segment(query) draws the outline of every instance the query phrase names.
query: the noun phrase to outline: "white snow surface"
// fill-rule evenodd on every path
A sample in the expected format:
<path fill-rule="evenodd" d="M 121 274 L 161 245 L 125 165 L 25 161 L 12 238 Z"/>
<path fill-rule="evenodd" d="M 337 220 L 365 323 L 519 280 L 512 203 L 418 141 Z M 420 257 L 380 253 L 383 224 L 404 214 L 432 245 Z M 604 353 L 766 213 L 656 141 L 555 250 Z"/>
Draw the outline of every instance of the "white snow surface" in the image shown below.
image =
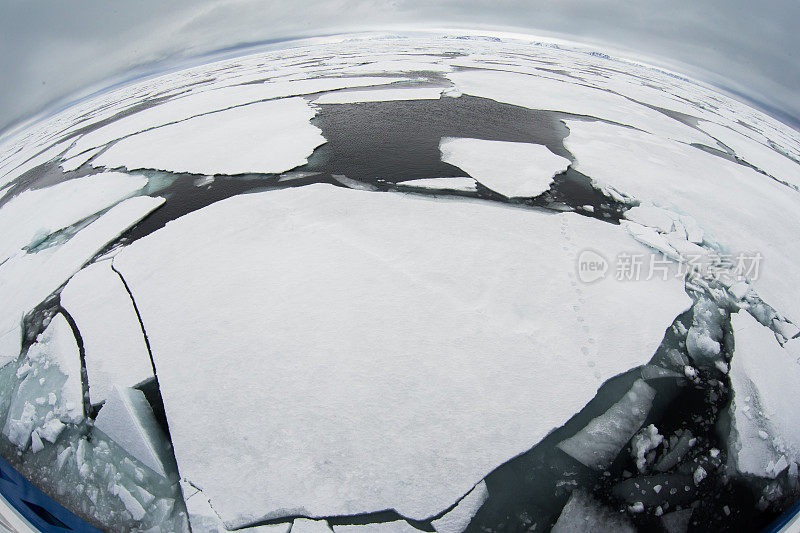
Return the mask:
<path fill-rule="evenodd" d="M 408 523 L 402 520 L 395 521 L 354 525 L 334 525 L 333 528 L 334 533 L 419 533 L 419 529 L 415 528 Z"/>
<path fill-rule="evenodd" d="M 567 159 L 554 154 L 544 146 L 530 143 L 495 141 L 469 138 L 443 138 L 440 143 L 441 160 L 461 168 L 483 185 L 507 197 L 534 197 L 548 190 L 553 180 L 554 175 L 565 170 L 570 163 Z"/>
<path fill-rule="evenodd" d="M 437 533 L 461 533 L 465 531 L 474 516 L 489 497 L 488 490 L 484 481 L 481 481 L 450 511 L 439 519 L 432 521 L 432 525 Z"/>
<path fill-rule="evenodd" d="M 169 452 L 167 439 L 157 422 L 150 406 L 142 392 L 136 389 L 114 386 L 109 393 L 95 420 L 94 428 L 102 432 L 143 464 L 160 475 L 166 477 L 169 461 Z"/>
<path fill-rule="evenodd" d="M 85 359 L 91 403 L 96 404 L 104 401 L 114 385 L 132 387 L 154 377 L 149 354 L 134 306 L 124 285 L 117 273 L 113 271 L 110 261 L 100 261 L 86 267 L 73 276 L 61 292 L 60 303 L 74 319 L 83 341 Z"/>
<path fill-rule="evenodd" d="M 783 455 L 791 462 L 800 463 L 800 421 L 798 417 L 796 397 L 789 391 L 795 391 L 800 380 L 800 340 L 790 340 L 783 348 L 778 343 L 770 329 L 761 325 L 748 313 L 741 311 L 732 316 L 735 346 L 730 372 L 733 394 L 732 410 L 735 441 L 731 443 L 731 450 L 739 472 L 765 477 L 773 477 L 769 471 L 770 462 L 777 463 Z M 760 433 L 765 432 L 768 438 L 764 439 Z"/>
<path fill-rule="evenodd" d="M 407 88 L 398 87 L 394 88 L 385 88 L 362 90 L 345 90 L 327 93 L 320 96 L 312 101 L 316 104 L 339 104 L 404 100 L 435 100 L 440 98 L 443 89 L 439 87 L 409 87 Z"/>
<path fill-rule="evenodd" d="M 792 245 L 800 234 L 800 193 L 749 168 L 723 159 L 686 145 L 627 128 L 599 123 L 567 120 L 571 132 L 564 144 L 576 156 L 575 168 L 594 179 L 602 187 L 610 186 L 639 200 L 653 202 L 674 212 L 691 216 L 704 233 L 704 239 L 720 244 L 733 259 L 740 253 L 749 254 L 760 253 L 763 258 L 753 286 L 762 299 L 782 314 L 796 323 L 800 322 L 800 301 L 788 287 L 800 286 L 800 247 Z"/>
<path fill-rule="evenodd" d="M 290 531 L 296 533 L 332 533 L 333 531 L 329 526 L 325 520 L 314 520 L 306 518 L 296 518 L 293 523 Z"/>
<path fill-rule="evenodd" d="M 473 192 L 477 190 L 476 184 L 476 180 L 470 177 L 445 177 L 443 178 L 424 178 L 420 179 L 403 181 L 397 183 L 400 185 L 425 189 L 466 191 Z"/>
<path fill-rule="evenodd" d="M 448 508 L 498 465 L 525 451 L 582 408 L 606 379 L 649 360 L 673 319 L 691 303 L 677 279 L 622 283 L 611 277 L 581 287 L 575 279 L 576 258 L 582 248 L 590 245 L 610 257 L 622 251 L 644 250 L 619 227 L 571 214 L 552 214 L 468 200 L 438 200 L 402 194 L 358 191 L 321 184 L 233 197 L 187 215 L 123 249 L 113 260 L 134 294 L 151 346 L 181 475 L 202 488 L 228 527 L 244 526 L 262 519 L 295 515 L 317 517 L 395 509 L 403 516 L 424 520 Z"/>
<path fill-rule="evenodd" d="M 304 98 L 287 98 L 256 103 L 199 116 L 180 122 L 136 134 L 118 141 L 92 161 L 92 165 L 110 168 L 124 167 L 130 170 L 145 168 L 209 175 L 218 174 L 279 173 L 304 164 L 315 148 L 325 142 L 319 130 L 309 122 L 316 112 Z"/>
<path fill-rule="evenodd" d="M 58 230 L 66 228 L 118 202 L 135 194 L 148 184 L 144 176 L 131 175 L 115 172 L 108 172 L 66 181 L 41 189 L 29 189 L 11 199 L 0 208 L 0 226 L 3 230 L 0 234 L 0 263 L 24 247 L 34 245 L 40 240 Z"/>
<path fill-rule="evenodd" d="M 800 188 L 800 164 L 759 141 L 732 129 L 714 122 L 706 121 L 701 121 L 698 127 L 710 134 L 733 150 L 737 156 L 754 166 L 768 173 L 779 180 L 792 185 L 796 188 Z"/>
<path fill-rule="evenodd" d="M 36 253 L 19 252 L 0 266 L 0 300 L 4 303 L 0 313 L 0 366 L 17 358 L 21 350 L 23 317 L 55 291 L 107 244 L 162 204 L 165 199 L 140 196 L 128 199 L 114 206 L 63 244 L 45 249 Z"/>

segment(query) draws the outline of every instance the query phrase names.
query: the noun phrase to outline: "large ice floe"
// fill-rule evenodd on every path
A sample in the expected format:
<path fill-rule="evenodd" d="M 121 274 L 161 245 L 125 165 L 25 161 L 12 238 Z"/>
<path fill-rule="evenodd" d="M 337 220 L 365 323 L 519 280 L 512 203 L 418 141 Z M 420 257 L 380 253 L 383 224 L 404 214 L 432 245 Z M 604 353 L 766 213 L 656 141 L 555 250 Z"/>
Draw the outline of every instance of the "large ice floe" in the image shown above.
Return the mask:
<path fill-rule="evenodd" d="M 797 501 L 800 425 L 793 403 L 800 379 L 799 284 L 800 139 L 796 131 L 742 103 L 678 74 L 564 43 L 435 34 L 391 35 L 310 41 L 225 58 L 113 87 L 0 137 L 0 455 L 44 492 L 92 526 L 115 531 L 363 532 L 759 530 Z"/>
<path fill-rule="evenodd" d="M 201 487 L 229 527 L 295 514 L 319 517 L 393 510 L 411 519 L 426 519 L 448 508 L 495 467 L 532 446 L 586 404 L 603 381 L 650 358 L 666 326 L 691 303 L 677 279 L 625 283 L 610 279 L 575 290 L 575 269 L 578 251 L 589 245 L 612 257 L 633 245 L 623 229 L 572 214 L 557 215 L 470 202 L 451 202 L 350 190 L 323 184 L 234 197 L 183 217 L 121 251 L 112 261 L 130 287 L 149 337 L 179 468 L 184 477 Z M 630 327 L 623 336 L 606 318 L 608 312 Z M 270 365 L 252 365 L 253 358 L 266 358 Z M 252 477 L 253 470 L 270 474 Z"/>

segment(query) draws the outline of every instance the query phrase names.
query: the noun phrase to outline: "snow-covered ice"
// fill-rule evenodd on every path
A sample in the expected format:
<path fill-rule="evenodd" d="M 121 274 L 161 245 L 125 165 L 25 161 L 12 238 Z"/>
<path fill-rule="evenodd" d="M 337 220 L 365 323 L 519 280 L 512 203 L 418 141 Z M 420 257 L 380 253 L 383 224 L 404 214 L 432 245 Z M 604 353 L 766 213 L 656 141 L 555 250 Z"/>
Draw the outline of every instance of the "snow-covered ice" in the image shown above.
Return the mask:
<path fill-rule="evenodd" d="M 640 129 L 654 134 L 663 139 L 674 139 L 686 142 L 713 142 L 709 136 L 662 114 L 646 106 L 635 103 L 624 97 L 602 89 L 582 84 L 557 80 L 539 75 L 527 75 L 507 72 L 466 70 L 445 74 L 463 94 L 493 99 L 497 101 L 532 109 L 550 110 L 595 117 Z"/>
<path fill-rule="evenodd" d="M 162 476 L 167 477 L 167 466 L 170 462 L 169 455 L 169 445 L 166 437 L 157 422 L 149 404 L 141 391 L 126 387 L 113 386 L 109 393 L 95 420 L 95 429 L 101 431 L 143 464 Z"/>
<path fill-rule="evenodd" d="M 771 330 L 761 325 L 743 310 L 731 316 L 734 333 L 735 347 L 730 374 L 733 391 L 733 400 L 731 406 L 733 425 L 729 451 L 739 472 L 765 477 L 772 477 L 768 471 L 770 463 L 774 466 L 784 454 L 789 461 L 800 463 L 800 424 L 797 413 L 796 397 L 788 391 L 794 391 L 800 381 L 800 340 L 791 340 L 783 347 L 777 342 Z M 759 434 L 767 433 L 767 440 Z"/>
<path fill-rule="evenodd" d="M 443 138 L 440 143 L 441 160 L 460 168 L 488 188 L 506 197 L 534 197 L 548 190 L 556 174 L 565 170 L 569 164 L 569 160 L 554 154 L 544 146 L 536 144 L 465 138 Z"/>
<path fill-rule="evenodd" d="M 333 528 L 334 533 L 418 533 L 420 530 L 412 526 L 408 522 L 401 520 L 397 520 L 389 522 L 373 523 L 354 525 L 334 525 Z"/>
<path fill-rule="evenodd" d="M 133 303 L 119 275 L 113 271 L 110 261 L 99 261 L 81 270 L 71 278 L 60 294 L 60 302 L 74 320 L 82 338 L 91 404 L 103 402 L 114 385 L 132 387 L 154 377 L 148 349 Z"/>
<path fill-rule="evenodd" d="M 329 526 L 325 520 L 314 520 L 306 518 L 296 518 L 293 522 L 291 529 L 291 532 L 298 533 L 333 533 L 333 530 Z"/>
<path fill-rule="evenodd" d="M 464 532 L 472 519 L 487 499 L 489 495 L 485 482 L 481 481 L 451 510 L 439 519 L 432 521 L 432 525 L 437 533 L 460 533 Z"/>
<path fill-rule="evenodd" d="M 107 244 L 161 205 L 165 199 L 140 196 L 128 199 L 114 206 L 63 244 L 45 249 L 35 253 L 19 253 L 0 265 L 0 299 L 3 303 L 3 308 L 0 312 L 0 366 L 16 358 L 20 353 L 22 341 L 22 318 L 55 291 Z"/>
<path fill-rule="evenodd" d="M 671 321 L 691 303 L 678 279 L 625 283 L 609 278 L 575 289 L 576 257 L 586 245 L 611 256 L 638 246 L 622 228 L 570 213 L 553 214 L 464 199 L 433 199 L 395 193 L 365 192 L 322 184 L 232 197 L 187 215 L 123 249 L 113 260 L 133 293 L 149 338 L 181 475 L 202 488 L 228 527 L 243 526 L 267 518 L 299 514 L 314 517 L 395 509 L 403 516 L 424 520 L 451 506 L 494 468 L 532 446 L 582 408 L 605 380 L 649 360 Z"/>
<path fill-rule="evenodd" d="M 641 201 L 658 202 L 661 207 L 693 218 L 704 233 L 704 240 L 718 243 L 735 262 L 739 254 L 751 255 L 760 253 L 764 263 L 757 269 L 753 286 L 764 301 L 795 322 L 800 321 L 800 301 L 787 287 L 800 286 L 800 247 L 785 245 L 794 241 L 800 232 L 800 217 L 796 216 L 800 202 L 799 193 L 749 168 L 707 153 L 693 147 L 627 128 L 607 124 L 567 120 L 570 134 L 565 141 L 566 146 L 576 158 L 575 168 L 589 176 L 601 187 L 610 186 Z"/>
<path fill-rule="evenodd" d="M 326 93 L 313 100 L 314 104 L 341 104 L 371 102 L 393 101 L 398 100 L 431 100 L 440 99 L 443 88 L 437 87 L 410 87 L 406 88 L 398 87 L 396 88 L 384 88 L 364 90 L 354 90 L 350 91 L 346 90 Z"/>
<path fill-rule="evenodd" d="M 109 172 L 63 182 L 46 188 L 28 190 L 13 198 L 0 208 L 0 227 L 4 228 L 0 236 L 0 263 L 24 247 L 33 247 L 54 232 L 68 227 L 124 199 L 136 194 L 147 185 L 147 179 L 141 176 L 131 175 L 115 172 Z"/>
<path fill-rule="evenodd" d="M 68 166 L 63 166 L 65 170 L 79 166 L 78 161 L 86 161 L 91 156 L 86 152 L 123 138 L 143 131 L 186 120 L 196 116 L 212 113 L 264 100 L 289 97 L 347 88 L 389 84 L 403 79 L 394 77 L 368 77 L 344 78 L 340 77 L 229 86 L 198 92 L 171 99 L 165 102 L 114 121 L 107 125 L 80 136 L 73 146 L 64 154 L 64 158 L 74 158 Z M 83 158 L 77 156 L 86 153 Z"/>
<path fill-rule="evenodd" d="M 442 190 L 448 190 L 472 192 L 477 191 L 476 181 L 470 177 L 446 177 L 444 178 L 427 178 L 398 182 L 398 185 L 423 189 Z"/>
<path fill-rule="evenodd" d="M 177 123 L 146 131 L 120 140 L 93 160 L 93 165 L 111 168 L 124 167 L 130 170 L 142 168 L 210 175 L 217 174 L 280 173 L 304 164 L 315 148 L 325 142 L 319 130 L 309 122 L 316 112 L 303 98 L 287 98 L 251 104 L 196 117 Z"/>

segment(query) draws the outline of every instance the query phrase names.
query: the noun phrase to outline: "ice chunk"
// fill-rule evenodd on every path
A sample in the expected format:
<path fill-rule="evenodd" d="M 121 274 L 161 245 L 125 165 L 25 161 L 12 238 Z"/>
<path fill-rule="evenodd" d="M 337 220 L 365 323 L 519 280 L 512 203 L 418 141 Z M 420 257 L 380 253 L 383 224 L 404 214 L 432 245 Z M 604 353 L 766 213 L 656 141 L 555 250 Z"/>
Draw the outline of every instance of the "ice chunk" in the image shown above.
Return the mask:
<path fill-rule="evenodd" d="M 293 522 L 291 529 L 291 532 L 296 533 L 330 533 L 334 532 L 330 528 L 325 520 L 313 520 L 305 518 L 296 518 Z"/>
<path fill-rule="evenodd" d="M 433 100 L 441 98 L 442 87 L 411 87 L 407 88 L 397 87 L 395 88 L 387 88 L 360 90 L 344 90 L 326 93 L 314 100 L 314 104 L 339 104 L 402 100 Z"/>
<path fill-rule="evenodd" d="M 125 487 L 119 485 L 114 488 L 114 490 L 134 520 L 139 521 L 144 517 L 146 512 L 143 506 L 139 502 Z"/>
<path fill-rule="evenodd" d="M 104 401 L 113 386 L 132 387 L 154 377 L 149 354 L 141 327 L 130 297 L 119 275 L 113 271 L 110 261 L 100 261 L 86 267 L 73 276 L 62 291 L 60 298 L 61 305 L 68 311 L 76 323 L 83 342 L 90 397 L 93 405 Z"/>
<path fill-rule="evenodd" d="M 333 528 L 334 533 L 418 533 L 420 530 L 412 526 L 407 522 L 399 520 L 389 522 L 373 523 L 354 525 L 334 525 Z"/>
<path fill-rule="evenodd" d="M 449 177 L 445 178 L 430 178 L 402 181 L 397 184 L 408 187 L 413 187 L 425 189 L 446 190 L 468 191 L 472 192 L 477 190 L 476 182 L 473 178 L 467 177 Z"/>
<path fill-rule="evenodd" d="M 642 425 L 648 414 L 655 396 L 655 390 L 640 379 L 635 381 L 628 392 L 606 412 L 595 418 L 585 427 L 573 436 L 558 444 L 559 448 L 588 467 L 596 469 L 607 468 Z"/>
<path fill-rule="evenodd" d="M 657 207 L 649 203 L 645 203 L 639 206 L 634 207 L 626 211 L 624 215 L 626 219 L 630 220 L 639 224 L 657 229 L 660 233 L 668 233 L 672 231 L 675 223 L 675 216 L 668 211 Z"/>
<path fill-rule="evenodd" d="M 624 516 L 609 509 L 581 490 L 575 490 L 560 515 L 552 530 L 553 533 L 592 533 L 600 531 L 613 531 L 623 533 L 634 533 L 636 530 Z"/>
<path fill-rule="evenodd" d="M 663 440 L 663 436 L 659 434 L 658 430 L 652 423 L 634 436 L 632 442 L 632 447 L 631 452 L 636 462 L 637 467 L 640 472 L 644 472 L 646 469 L 647 460 L 645 456 L 660 445 Z"/>
<path fill-rule="evenodd" d="M 488 498 L 489 494 L 485 482 L 481 481 L 451 510 L 439 519 L 432 521 L 432 524 L 437 533 L 461 533 L 466 530 L 471 520 L 483 504 Z"/>
<path fill-rule="evenodd" d="M 247 105 L 192 118 L 181 122 L 142 132 L 119 141 L 93 160 L 93 165 L 111 168 L 124 167 L 131 169 L 144 168 L 209 175 L 218 174 L 281 173 L 303 164 L 315 148 L 325 142 L 319 130 L 309 122 L 316 112 L 303 98 L 289 98 Z"/>
<path fill-rule="evenodd" d="M 734 333 L 735 347 L 730 374 L 733 391 L 732 411 L 733 429 L 729 446 L 729 454 L 740 472 L 768 478 L 774 473 L 774 466 L 783 456 L 790 462 L 800 462 L 800 424 L 793 395 L 785 393 L 795 388 L 800 379 L 800 344 L 794 339 L 781 348 L 770 329 L 761 325 L 750 315 L 741 311 L 731 316 Z M 771 461 L 773 465 L 772 473 L 768 467 Z M 768 436 L 766 440 L 761 437 L 762 433 Z"/>
<path fill-rule="evenodd" d="M 0 312 L 0 365 L 19 356 L 22 340 L 21 323 L 23 316 L 44 300 L 107 244 L 158 207 L 164 202 L 164 198 L 134 197 L 119 203 L 80 231 L 64 244 L 45 249 L 34 254 L 18 254 L 0 265 L 0 299 L 3 303 L 3 308 Z"/>
<path fill-rule="evenodd" d="M 467 138 L 443 138 L 440 143 L 440 148 L 442 161 L 459 167 L 483 185 L 506 197 L 534 197 L 548 190 L 553 180 L 554 175 L 565 170 L 569 164 L 569 160 L 554 154 L 543 145 L 515 142 L 507 142 Z"/>
<path fill-rule="evenodd" d="M 229 528 L 303 511 L 305 516 L 320 517 L 396 509 L 402 516 L 424 520 L 449 508 L 494 468 L 530 448 L 581 409 L 605 380 L 649 360 L 670 323 L 691 304 L 679 279 L 653 279 L 627 283 L 608 278 L 573 289 L 578 250 L 590 246 L 611 258 L 630 247 L 630 238 L 621 228 L 572 213 L 558 215 L 479 202 L 355 190 L 323 184 L 232 197 L 187 215 L 122 249 L 113 260 L 133 293 L 150 341 L 180 473 L 203 490 Z M 197 427 L 219 428 L 198 434 Z"/>
<path fill-rule="evenodd" d="M 16 254 L 21 248 L 37 244 L 39 240 L 61 229 L 66 228 L 140 191 L 147 183 L 147 179 L 141 176 L 131 175 L 115 172 L 109 172 L 66 181 L 43 189 L 28 190 L 13 198 L 0 208 L 0 227 L 4 228 L 0 236 L 0 262 Z"/>
<path fill-rule="evenodd" d="M 114 386 L 109 392 L 105 402 L 97 415 L 94 428 L 101 431 L 143 464 L 162 476 L 167 477 L 167 466 L 170 462 L 168 444 L 166 438 L 154 417 L 152 410 L 141 391 L 134 389 Z"/>

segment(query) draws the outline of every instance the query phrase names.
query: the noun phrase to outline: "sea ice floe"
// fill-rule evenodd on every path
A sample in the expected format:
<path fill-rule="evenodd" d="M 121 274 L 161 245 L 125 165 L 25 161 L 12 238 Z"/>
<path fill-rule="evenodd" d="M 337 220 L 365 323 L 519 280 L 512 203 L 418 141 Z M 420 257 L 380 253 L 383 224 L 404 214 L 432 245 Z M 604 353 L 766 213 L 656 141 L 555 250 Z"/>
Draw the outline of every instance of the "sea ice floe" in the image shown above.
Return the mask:
<path fill-rule="evenodd" d="M 404 80 L 401 78 L 373 77 L 344 78 L 340 77 L 229 86 L 195 92 L 188 95 L 174 98 L 160 104 L 116 120 L 107 125 L 80 136 L 72 147 L 63 156 L 71 161 L 65 170 L 79 166 L 77 161 L 89 159 L 88 154 L 82 158 L 76 157 L 93 149 L 134 134 L 173 123 L 184 121 L 191 118 L 260 101 L 348 88 L 387 84 Z"/>
<path fill-rule="evenodd" d="M 800 188 L 800 164 L 770 147 L 765 145 L 760 141 L 749 137 L 728 127 L 709 121 L 701 121 L 697 127 L 712 135 L 717 139 L 735 151 L 737 156 L 748 163 L 768 173 L 776 179 L 792 185 L 796 188 Z"/>
<path fill-rule="evenodd" d="M 437 190 L 447 190 L 471 192 L 475 192 L 477 189 L 476 181 L 470 177 L 448 177 L 444 178 L 427 178 L 398 182 L 398 185 L 422 189 Z"/>
<path fill-rule="evenodd" d="M 432 521 L 432 525 L 437 533 L 460 533 L 464 532 L 475 515 L 488 498 L 489 494 L 485 482 L 481 481 L 465 496 L 458 503 L 455 507 L 440 518 Z"/>
<path fill-rule="evenodd" d="M 158 207 L 164 202 L 164 198 L 134 197 L 117 204 L 61 245 L 55 246 L 33 253 L 20 252 L 0 265 L 0 299 L 3 303 L 3 308 L 0 312 L 0 366 L 18 357 L 22 343 L 22 318 L 54 292 L 106 245 Z"/>
<path fill-rule="evenodd" d="M 41 447 L 41 438 L 54 443 L 64 428 L 64 423 L 78 423 L 84 418 L 84 402 L 79 348 L 71 327 L 63 314 L 56 314 L 46 329 L 29 348 L 17 376 L 21 381 L 13 393 L 3 433 L 17 447 L 24 450 L 32 439 Z M 57 391 L 55 402 L 36 401 L 46 397 L 50 391 Z"/>
<path fill-rule="evenodd" d="M 113 271 L 110 261 L 99 261 L 81 270 L 71 278 L 60 294 L 60 302 L 74 320 L 82 338 L 90 399 L 94 405 L 104 401 L 114 385 L 132 387 L 154 377 L 148 349 L 133 303 L 119 275 Z"/>
<path fill-rule="evenodd" d="M 320 96 L 313 100 L 314 104 L 344 104 L 353 103 L 376 102 L 400 100 L 435 100 L 440 98 L 443 90 L 441 87 L 410 87 L 406 88 L 398 87 L 396 88 L 390 88 L 351 90 L 342 90 L 334 92 L 329 92 Z"/>
<path fill-rule="evenodd" d="M 655 134 L 662 139 L 674 139 L 686 142 L 712 142 L 709 136 L 650 108 L 608 91 L 583 84 L 562 81 L 537 75 L 528 75 L 506 72 L 469 70 L 450 73 L 445 75 L 464 94 L 492 99 L 496 101 L 533 109 L 549 110 L 595 117 L 632 127 Z"/>
<path fill-rule="evenodd" d="M 171 462 L 168 440 L 157 422 L 150 406 L 142 392 L 132 388 L 113 386 L 109 392 L 95 420 L 94 428 L 102 432 L 132 456 L 157 473 L 165 477 Z"/>
<path fill-rule="evenodd" d="M 575 435 L 558 444 L 558 448 L 590 468 L 603 469 L 609 466 L 643 424 L 649 412 L 657 392 L 642 379 L 635 381 L 628 392 L 606 412 L 595 418 Z"/>
<path fill-rule="evenodd" d="M 790 462 L 800 463 L 800 434 L 795 397 L 787 392 L 795 389 L 800 381 L 800 341 L 794 340 L 781 347 L 770 330 L 760 324 L 749 314 L 741 311 L 731 316 L 735 342 L 735 348 L 730 373 L 733 396 L 731 407 L 733 424 L 729 446 L 729 454 L 739 472 L 764 477 L 774 477 L 776 464 L 784 457 Z"/>
<path fill-rule="evenodd" d="M 26 190 L 10 200 L 0 208 L 0 225 L 3 229 L 0 239 L 0 262 L 12 256 L 24 247 L 34 247 L 54 232 L 68 227 L 124 199 L 134 195 L 147 185 L 147 179 L 141 176 L 131 175 L 114 172 L 109 172 L 67 181 L 46 188 Z"/>
<path fill-rule="evenodd" d="M 607 508 L 583 491 L 578 489 L 573 492 L 552 530 L 553 533 L 592 533 L 600 531 L 627 533 L 634 533 L 636 530 L 624 515 Z"/>
<path fill-rule="evenodd" d="M 287 98 L 251 104 L 196 117 L 177 123 L 142 132 L 118 141 L 92 161 L 92 165 L 116 168 L 139 169 L 143 168 L 208 175 L 218 174 L 281 173 L 303 164 L 315 148 L 325 142 L 319 130 L 309 122 L 316 112 L 303 98 Z"/>
<path fill-rule="evenodd" d="M 658 202 L 661 207 L 692 217 L 704 233 L 704 240 L 718 244 L 735 265 L 742 257 L 755 287 L 762 299 L 788 318 L 796 322 L 800 321 L 800 301 L 786 288 L 800 285 L 800 247 L 784 246 L 800 233 L 800 217 L 795 216 L 800 205 L 799 193 L 749 168 L 720 158 L 690 146 L 631 129 L 607 124 L 567 120 L 570 134 L 565 141 L 566 146 L 576 158 L 574 168 L 591 177 L 600 187 L 610 186 L 641 201 Z M 609 157 L 609 154 L 624 154 L 624 157 Z"/>
<path fill-rule="evenodd" d="M 64 152 L 68 148 L 70 143 L 66 142 L 60 142 L 44 150 L 39 154 L 33 157 L 17 166 L 11 168 L 0 174 L 0 187 L 4 186 L 23 174 L 33 169 L 38 166 L 48 162 L 54 159 Z"/>
<path fill-rule="evenodd" d="M 569 160 L 554 154 L 544 146 L 535 144 L 464 138 L 443 138 L 440 143 L 441 160 L 460 168 L 486 187 L 506 197 L 534 197 L 548 190 L 556 174 L 565 170 L 569 164 Z"/>
<path fill-rule="evenodd" d="M 420 530 L 412 526 L 408 522 L 401 520 L 396 520 L 388 522 L 372 523 L 353 525 L 334 525 L 333 528 L 334 533 L 418 533 Z"/>
<path fill-rule="evenodd" d="M 148 334 L 180 473 L 204 492 L 229 528 L 286 516 L 324 517 L 395 509 L 406 518 L 427 519 L 449 508 L 494 468 L 531 447 L 581 409 L 606 379 L 648 361 L 670 323 L 691 304 L 679 279 L 651 279 L 626 284 L 610 276 L 585 286 L 576 280 L 577 256 L 588 245 L 610 257 L 639 246 L 621 228 L 572 213 L 555 214 L 466 199 L 439 199 L 385 192 L 367 192 L 321 184 L 232 197 L 182 217 L 119 251 L 113 262 L 129 285 Z"/>

